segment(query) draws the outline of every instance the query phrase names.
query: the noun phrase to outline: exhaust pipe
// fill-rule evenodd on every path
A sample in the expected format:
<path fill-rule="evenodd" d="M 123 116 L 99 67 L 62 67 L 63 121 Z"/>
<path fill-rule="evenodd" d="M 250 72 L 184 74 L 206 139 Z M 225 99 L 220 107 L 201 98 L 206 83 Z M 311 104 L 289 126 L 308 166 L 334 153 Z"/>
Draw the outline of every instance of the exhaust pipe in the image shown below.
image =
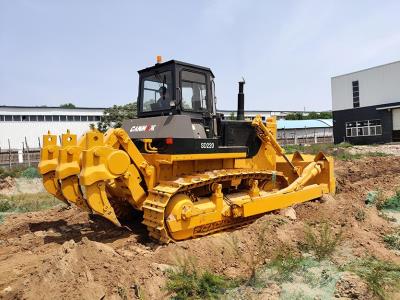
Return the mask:
<path fill-rule="evenodd" d="M 244 78 L 242 81 L 239 81 L 239 85 L 238 100 L 237 116 L 237 120 L 244 120 L 244 95 L 243 91 L 245 82 Z"/>

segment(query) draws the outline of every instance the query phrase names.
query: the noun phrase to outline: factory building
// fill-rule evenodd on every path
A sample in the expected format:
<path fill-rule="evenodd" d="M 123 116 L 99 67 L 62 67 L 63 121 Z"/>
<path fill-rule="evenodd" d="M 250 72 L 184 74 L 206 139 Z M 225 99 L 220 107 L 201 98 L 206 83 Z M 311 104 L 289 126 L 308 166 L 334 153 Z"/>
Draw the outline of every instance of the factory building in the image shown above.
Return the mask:
<path fill-rule="evenodd" d="M 395 142 L 400 141 L 400 61 L 395 62 L 370 68 L 331 78 L 334 142 L 338 143 L 346 141 L 355 144 L 366 144 Z"/>
<path fill-rule="evenodd" d="M 3 106 L 0 106 L 0 150 L 5 151 L 9 149 L 21 149 L 25 148 L 38 149 L 40 145 L 42 135 L 51 129 L 51 133 L 59 135 L 63 133 L 68 129 L 73 133 L 80 135 L 90 129 L 90 124 L 96 124 L 102 117 L 104 108 L 72 108 L 50 107 Z"/>

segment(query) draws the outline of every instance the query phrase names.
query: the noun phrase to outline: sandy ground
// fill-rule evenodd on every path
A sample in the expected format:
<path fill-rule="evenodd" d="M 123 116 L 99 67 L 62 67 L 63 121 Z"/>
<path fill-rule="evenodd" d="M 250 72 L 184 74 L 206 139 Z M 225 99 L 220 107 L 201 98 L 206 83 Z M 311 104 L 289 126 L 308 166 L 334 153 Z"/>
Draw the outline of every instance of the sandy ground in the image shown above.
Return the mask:
<path fill-rule="evenodd" d="M 394 251 L 386 249 L 383 242 L 383 236 L 394 228 L 395 224 L 379 217 L 376 208 L 365 206 L 364 201 L 367 192 L 380 188 L 389 196 L 400 186 L 400 157 L 389 157 L 370 157 L 354 161 L 337 161 L 335 170 L 338 184 L 338 194 L 324 202 L 318 201 L 310 202 L 294 207 L 298 219 L 292 220 L 276 214 L 268 214 L 255 222 L 234 232 L 224 232 L 198 239 L 166 245 L 158 245 L 147 238 L 145 227 L 141 223 L 140 217 L 127 228 L 117 228 L 101 220 L 90 220 L 87 214 L 75 208 L 67 209 L 54 208 L 48 211 L 11 215 L 0 226 L 0 299 L 123 299 L 126 295 L 128 299 L 133 299 L 140 294 L 146 299 L 165 299 L 168 295 L 163 288 L 166 280 L 166 269 L 185 257 L 194 256 L 200 267 L 233 277 L 242 276 L 246 271 L 246 266 L 230 251 L 226 241 L 232 234 L 236 235 L 242 245 L 247 245 L 245 249 L 251 249 L 255 247 L 257 235 L 255 233 L 265 221 L 269 223 L 267 247 L 271 258 L 282 245 L 297 245 L 302 241 L 304 224 L 328 220 L 336 230 L 342 230 L 344 239 L 332 259 L 339 264 L 354 258 L 370 255 L 400 263 L 400 256 Z M 350 278 L 342 278 L 337 288 L 339 297 L 349 297 L 354 286 L 351 275 L 346 276 Z M 275 286 L 267 288 L 264 294 L 260 294 L 255 298 L 276 299 L 279 295 L 279 288 Z M 355 216 L 359 209 L 366 211 L 366 219 L 362 222 L 356 221 Z M 369 293 L 360 298 L 370 298 Z"/>
<path fill-rule="evenodd" d="M 375 145 L 367 145 L 353 146 L 349 149 L 350 153 L 355 154 L 359 153 L 372 152 L 379 152 L 391 155 L 400 156 L 400 144 L 394 143 L 395 144 Z"/>

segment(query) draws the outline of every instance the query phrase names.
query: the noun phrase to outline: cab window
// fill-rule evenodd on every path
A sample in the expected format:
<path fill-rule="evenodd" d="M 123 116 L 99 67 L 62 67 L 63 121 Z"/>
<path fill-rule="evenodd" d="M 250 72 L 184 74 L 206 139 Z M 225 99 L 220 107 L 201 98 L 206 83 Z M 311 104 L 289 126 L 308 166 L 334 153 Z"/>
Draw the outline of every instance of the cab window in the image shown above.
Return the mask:
<path fill-rule="evenodd" d="M 172 74 L 171 70 L 166 72 L 158 73 L 144 78 L 143 83 L 143 98 L 141 104 L 141 112 L 149 112 L 153 111 L 166 110 L 170 108 L 170 102 L 172 99 Z"/>
<path fill-rule="evenodd" d="M 183 70 L 185 71 L 181 71 L 181 82 L 182 98 L 182 102 L 183 110 L 198 112 L 207 111 L 207 106 L 206 83 L 206 77 L 204 74 Z"/>

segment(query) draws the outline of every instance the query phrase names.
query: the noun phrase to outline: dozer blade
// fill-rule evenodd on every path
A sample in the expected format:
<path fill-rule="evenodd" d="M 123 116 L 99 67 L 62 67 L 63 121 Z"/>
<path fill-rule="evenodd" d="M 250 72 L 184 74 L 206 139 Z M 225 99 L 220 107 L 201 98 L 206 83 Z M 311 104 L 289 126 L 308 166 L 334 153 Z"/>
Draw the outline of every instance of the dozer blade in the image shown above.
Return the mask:
<path fill-rule="evenodd" d="M 56 168 L 58 163 L 59 147 L 57 144 L 57 135 L 51 135 L 49 131 L 48 134 L 43 136 L 43 147 L 41 150 L 41 157 L 40 161 L 38 165 L 38 169 L 43 178 L 43 184 L 46 190 L 51 194 L 68 205 L 70 205 L 61 192 L 61 188 L 57 179 L 56 174 Z"/>

